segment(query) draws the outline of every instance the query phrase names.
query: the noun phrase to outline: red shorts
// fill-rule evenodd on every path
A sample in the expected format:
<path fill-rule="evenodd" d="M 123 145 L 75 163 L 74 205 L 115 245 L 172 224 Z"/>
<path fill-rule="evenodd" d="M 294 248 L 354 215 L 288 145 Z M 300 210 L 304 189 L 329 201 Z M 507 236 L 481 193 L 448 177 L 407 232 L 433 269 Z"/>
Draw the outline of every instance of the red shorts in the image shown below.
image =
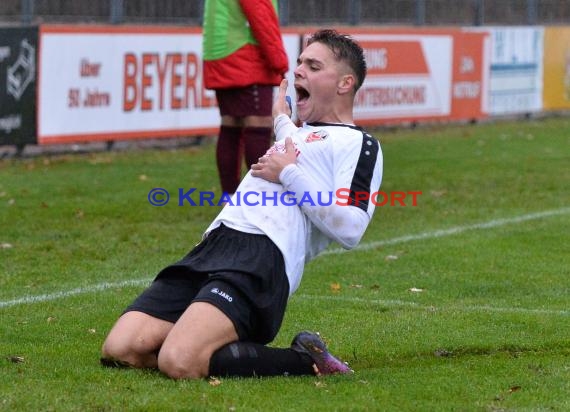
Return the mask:
<path fill-rule="evenodd" d="M 272 116 L 273 94 L 274 86 L 262 85 L 254 85 L 242 88 L 220 89 L 216 90 L 216 96 L 218 103 L 220 114 L 235 117 L 258 116 Z"/>

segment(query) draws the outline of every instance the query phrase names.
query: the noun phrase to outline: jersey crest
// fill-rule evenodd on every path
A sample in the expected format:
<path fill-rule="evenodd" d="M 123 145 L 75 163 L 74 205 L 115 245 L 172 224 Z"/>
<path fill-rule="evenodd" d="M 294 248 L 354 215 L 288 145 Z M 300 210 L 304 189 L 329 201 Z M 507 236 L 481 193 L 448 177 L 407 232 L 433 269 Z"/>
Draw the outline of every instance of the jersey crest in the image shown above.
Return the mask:
<path fill-rule="evenodd" d="M 309 133 L 305 139 L 306 144 L 307 143 L 311 143 L 317 141 L 321 141 L 327 138 L 329 133 L 323 130 L 319 130 L 319 131 Z"/>

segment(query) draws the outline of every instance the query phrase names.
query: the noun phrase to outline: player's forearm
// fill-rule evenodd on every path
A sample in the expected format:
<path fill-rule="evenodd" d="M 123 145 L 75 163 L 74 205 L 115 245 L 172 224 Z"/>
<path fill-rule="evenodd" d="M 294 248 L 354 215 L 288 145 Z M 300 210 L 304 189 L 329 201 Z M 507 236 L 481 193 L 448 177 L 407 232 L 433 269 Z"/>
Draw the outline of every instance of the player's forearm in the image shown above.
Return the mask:
<path fill-rule="evenodd" d="M 289 165 L 282 170 L 279 179 L 286 190 L 294 193 L 298 203 L 305 196 L 309 197 L 308 201 L 302 202 L 301 209 L 316 227 L 328 237 L 348 250 L 355 247 L 361 239 L 370 220 L 368 214 L 356 206 L 342 206 L 336 203 L 336 193 L 322 193 L 310 179 L 295 165 Z"/>
<path fill-rule="evenodd" d="M 275 117 L 274 122 L 274 130 L 277 142 L 278 141 L 285 139 L 285 138 L 293 135 L 298 129 L 293 122 L 288 116 L 284 114 L 280 114 L 279 116 Z"/>

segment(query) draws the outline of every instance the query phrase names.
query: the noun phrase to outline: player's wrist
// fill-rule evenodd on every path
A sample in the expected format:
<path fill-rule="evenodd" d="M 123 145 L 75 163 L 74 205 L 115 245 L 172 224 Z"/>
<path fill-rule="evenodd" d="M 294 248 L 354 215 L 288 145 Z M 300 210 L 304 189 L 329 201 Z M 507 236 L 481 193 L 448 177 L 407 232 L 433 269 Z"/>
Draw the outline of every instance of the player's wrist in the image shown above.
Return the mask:
<path fill-rule="evenodd" d="M 285 166 L 280 172 L 278 177 L 283 186 L 287 186 L 296 172 L 297 168 L 296 163 L 290 163 Z"/>
<path fill-rule="evenodd" d="M 274 117 L 274 131 L 276 136 L 280 136 L 279 137 L 280 138 L 284 137 L 279 135 L 279 131 L 287 126 L 291 121 L 291 120 L 286 114 L 282 113 Z"/>

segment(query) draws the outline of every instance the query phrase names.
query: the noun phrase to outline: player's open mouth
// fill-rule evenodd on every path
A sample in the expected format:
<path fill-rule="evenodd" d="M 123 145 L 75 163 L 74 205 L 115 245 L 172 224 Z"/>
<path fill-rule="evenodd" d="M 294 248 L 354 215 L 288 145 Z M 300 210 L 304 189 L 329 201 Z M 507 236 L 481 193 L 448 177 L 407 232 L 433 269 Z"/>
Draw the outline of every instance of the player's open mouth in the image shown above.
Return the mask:
<path fill-rule="evenodd" d="M 297 97 L 297 104 L 303 104 L 310 97 L 310 93 L 304 88 L 300 86 L 296 85 L 295 88 L 296 93 Z"/>

